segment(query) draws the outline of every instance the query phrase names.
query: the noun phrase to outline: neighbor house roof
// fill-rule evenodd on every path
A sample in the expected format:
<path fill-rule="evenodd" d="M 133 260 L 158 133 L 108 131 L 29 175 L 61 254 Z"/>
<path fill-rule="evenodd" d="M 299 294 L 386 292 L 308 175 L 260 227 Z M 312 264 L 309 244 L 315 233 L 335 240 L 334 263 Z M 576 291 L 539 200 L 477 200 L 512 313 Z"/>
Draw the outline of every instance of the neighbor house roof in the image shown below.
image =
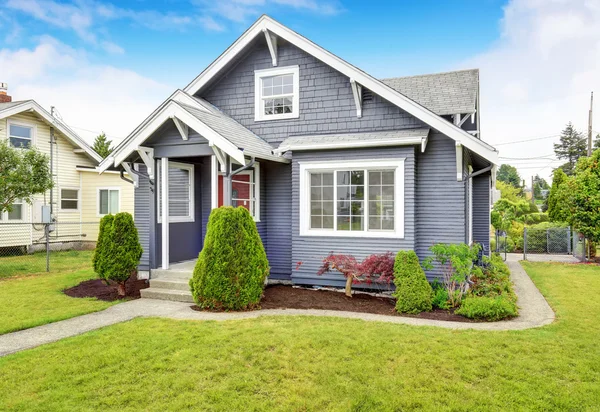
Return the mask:
<path fill-rule="evenodd" d="M 317 150 L 345 148 L 411 145 L 420 144 L 423 152 L 426 145 L 430 128 L 416 128 L 414 129 L 406 129 L 391 131 L 384 131 L 360 133 L 342 134 L 309 135 L 305 136 L 292 136 L 282 142 L 278 149 L 275 150 L 276 153 L 282 153 L 287 151 Z"/>
<path fill-rule="evenodd" d="M 479 85 L 479 69 L 471 69 L 441 73 L 404 77 L 381 79 L 383 83 L 425 107 L 440 116 L 447 115 L 472 113 L 476 112 L 477 96 Z"/>
<path fill-rule="evenodd" d="M 0 119 L 6 118 L 27 111 L 33 111 L 47 123 L 58 130 L 74 145 L 84 150 L 87 155 L 98 162 L 102 162 L 102 157 L 97 153 L 79 136 L 66 125 L 54 117 L 41 106 L 33 100 L 24 100 L 0 104 Z"/>

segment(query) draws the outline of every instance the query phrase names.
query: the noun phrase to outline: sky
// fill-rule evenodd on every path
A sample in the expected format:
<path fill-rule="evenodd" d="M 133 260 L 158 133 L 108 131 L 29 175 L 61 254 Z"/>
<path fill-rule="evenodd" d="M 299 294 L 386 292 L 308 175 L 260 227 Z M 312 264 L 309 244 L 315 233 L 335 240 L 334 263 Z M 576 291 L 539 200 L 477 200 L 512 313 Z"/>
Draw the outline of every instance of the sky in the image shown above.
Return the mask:
<path fill-rule="evenodd" d="M 342 58 L 379 78 L 421 74 L 471 68 L 480 68 L 481 120 L 481 137 L 500 150 L 500 162 L 515 165 L 527 183 L 535 173 L 548 179 L 553 169 L 562 163 L 553 156 L 553 145 L 569 120 L 581 131 L 587 131 L 590 91 L 600 91 L 600 0 L 456 0 L 384 1 L 314 0 L 225 0 L 109 1 L 0 0 L 0 82 L 7 82 L 14 100 L 34 99 L 47 108 L 54 105 L 64 121 L 89 142 L 102 130 L 116 143 L 126 136 L 153 110 L 177 88 L 183 88 L 222 52 L 262 14 L 267 14 Z M 599 94 L 594 119 L 594 137 L 600 129 L 600 98 Z"/>

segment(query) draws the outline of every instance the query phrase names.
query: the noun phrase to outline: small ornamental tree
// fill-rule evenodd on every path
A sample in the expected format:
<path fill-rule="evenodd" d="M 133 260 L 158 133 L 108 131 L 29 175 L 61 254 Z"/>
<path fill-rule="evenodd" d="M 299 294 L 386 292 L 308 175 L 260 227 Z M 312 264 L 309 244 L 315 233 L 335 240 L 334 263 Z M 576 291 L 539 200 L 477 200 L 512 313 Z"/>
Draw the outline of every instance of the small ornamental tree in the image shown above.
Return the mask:
<path fill-rule="evenodd" d="M 99 227 L 99 232 L 95 250 L 92 258 L 93 268 L 96 274 L 107 282 L 105 265 L 107 250 L 110 245 L 110 241 L 108 237 L 112 228 L 114 216 L 109 214 L 105 216 L 100 220 Z"/>
<path fill-rule="evenodd" d="M 424 272 L 414 251 L 399 251 L 396 256 L 394 267 L 394 281 L 396 288 L 394 295 L 397 299 L 396 304 L 396 310 L 400 313 L 410 313 L 414 314 L 432 310 L 433 289 L 427 280 Z"/>
<path fill-rule="evenodd" d="M 125 212 L 115 214 L 112 225 L 107 225 L 105 228 L 106 233 L 102 243 L 108 242 L 105 251 L 101 255 L 101 269 L 104 273 L 106 279 L 117 282 L 118 296 L 126 296 L 126 291 L 125 284 L 131 275 L 135 273 L 137 267 L 143 251 L 139 241 L 138 234 L 132 215 Z"/>
<path fill-rule="evenodd" d="M 332 270 L 336 270 L 343 274 L 346 279 L 345 293 L 347 297 L 352 297 L 352 284 L 367 284 L 378 283 L 389 284 L 393 281 L 394 275 L 394 260 L 391 252 L 381 254 L 374 254 L 367 257 L 359 263 L 354 256 L 350 255 L 336 254 L 331 253 L 325 258 L 317 274 L 322 275 Z"/>
<path fill-rule="evenodd" d="M 592 157 L 583 157 L 578 161 L 574 176 L 568 186 L 571 194 L 571 201 L 569 222 L 581 233 L 588 239 L 593 242 L 600 242 L 600 149 L 592 153 Z"/>
<path fill-rule="evenodd" d="M 199 307 L 207 309 L 240 310 L 256 307 L 259 303 L 263 293 L 264 285 L 270 269 L 266 254 L 255 223 L 247 209 L 240 207 L 221 207 L 212 211 L 208 222 L 204 245 L 194 270 L 193 277 L 190 281 L 191 291 L 195 301 Z"/>

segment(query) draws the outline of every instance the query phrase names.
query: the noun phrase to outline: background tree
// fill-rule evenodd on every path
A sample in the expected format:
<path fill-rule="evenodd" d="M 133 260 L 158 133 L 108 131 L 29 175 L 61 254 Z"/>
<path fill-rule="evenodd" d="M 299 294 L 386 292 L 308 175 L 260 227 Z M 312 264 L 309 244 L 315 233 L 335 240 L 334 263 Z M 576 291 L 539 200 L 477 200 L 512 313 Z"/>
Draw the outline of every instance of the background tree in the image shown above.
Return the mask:
<path fill-rule="evenodd" d="M 597 134 L 595 139 L 594 141 L 593 150 L 595 150 L 600 149 L 600 134 Z"/>
<path fill-rule="evenodd" d="M 534 185 L 533 190 L 534 195 L 535 199 L 540 199 L 543 197 L 542 194 L 542 190 L 546 190 L 550 188 L 550 187 L 546 180 L 538 175 L 536 174 L 534 178 L 533 185 Z"/>
<path fill-rule="evenodd" d="M 497 180 L 511 185 L 516 188 L 520 188 L 521 178 L 518 173 L 517 169 L 513 166 L 506 164 L 502 164 L 498 170 L 497 175 Z"/>
<path fill-rule="evenodd" d="M 50 190 L 54 186 L 49 166 L 49 158 L 34 148 L 25 149 L 11 147 L 7 141 L 0 141 L 0 213 L 12 210 L 12 206 L 18 199 L 31 204 L 33 196 Z"/>
<path fill-rule="evenodd" d="M 570 210 L 569 221 L 574 227 L 578 231 L 584 235 L 590 240 L 595 243 L 600 242 L 600 150 L 596 150 L 591 157 L 584 157 L 579 160 L 575 171 L 575 175 L 568 183 L 568 190 L 570 194 Z"/>
<path fill-rule="evenodd" d="M 496 181 L 496 188 L 501 192 L 501 198 L 509 200 L 512 202 L 517 202 L 525 199 L 521 188 L 518 188 L 506 183 L 501 181 Z"/>
<path fill-rule="evenodd" d="M 585 136 L 574 128 L 573 124 L 570 121 L 561 133 L 560 139 L 560 143 L 554 145 L 554 149 L 556 156 L 560 159 L 568 160 L 566 161 L 568 162 L 559 167 L 569 176 L 573 174 L 577 162 L 579 158 L 587 155 L 587 140 Z"/>
<path fill-rule="evenodd" d="M 568 210 L 568 206 L 564 198 L 565 193 L 563 187 L 567 181 L 568 177 L 561 168 L 554 169 L 552 184 L 547 200 L 548 204 L 548 209 L 547 211 L 550 221 L 562 222 L 567 221 L 569 213 Z"/>
<path fill-rule="evenodd" d="M 111 140 L 107 140 L 107 138 L 104 132 L 103 132 L 95 138 L 93 148 L 102 158 L 106 158 L 114 150 L 111 146 L 112 142 Z"/>

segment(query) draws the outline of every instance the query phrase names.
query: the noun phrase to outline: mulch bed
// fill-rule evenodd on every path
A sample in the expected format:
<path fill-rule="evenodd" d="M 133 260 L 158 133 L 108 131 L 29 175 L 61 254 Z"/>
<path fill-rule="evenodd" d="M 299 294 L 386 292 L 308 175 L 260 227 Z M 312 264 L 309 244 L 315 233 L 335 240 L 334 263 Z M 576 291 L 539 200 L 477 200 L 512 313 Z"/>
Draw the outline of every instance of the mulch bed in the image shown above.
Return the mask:
<path fill-rule="evenodd" d="M 71 297 L 83 298 L 84 297 L 93 297 L 105 301 L 114 301 L 119 299 L 117 292 L 117 284 L 113 282 L 108 286 L 103 280 L 97 279 L 93 279 L 82 282 L 76 286 L 64 290 L 65 294 Z M 126 283 L 126 296 L 124 299 L 132 300 L 141 298 L 140 290 L 150 287 L 146 280 L 138 280 L 134 274 Z"/>
<path fill-rule="evenodd" d="M 301 288 L 281 285 L 273 285 L 266 288 L 260 304 L 260 309 L 308 309 L 331 310 L 376 314 L 392 316 L 399 316 L 448 321 L 470 322 L 474 321 L 446 310 L 436 309 L 430 312 L 424 312 L 416 315 L 398 314 L 395 310 L 395 299 L 384 297 L 379 297 L 363 293 L 355 293 L 351 299 L 343 293 L 329 290 Z M 192 309 L 199 311 L 205 311 L 194 305 Z"/>

